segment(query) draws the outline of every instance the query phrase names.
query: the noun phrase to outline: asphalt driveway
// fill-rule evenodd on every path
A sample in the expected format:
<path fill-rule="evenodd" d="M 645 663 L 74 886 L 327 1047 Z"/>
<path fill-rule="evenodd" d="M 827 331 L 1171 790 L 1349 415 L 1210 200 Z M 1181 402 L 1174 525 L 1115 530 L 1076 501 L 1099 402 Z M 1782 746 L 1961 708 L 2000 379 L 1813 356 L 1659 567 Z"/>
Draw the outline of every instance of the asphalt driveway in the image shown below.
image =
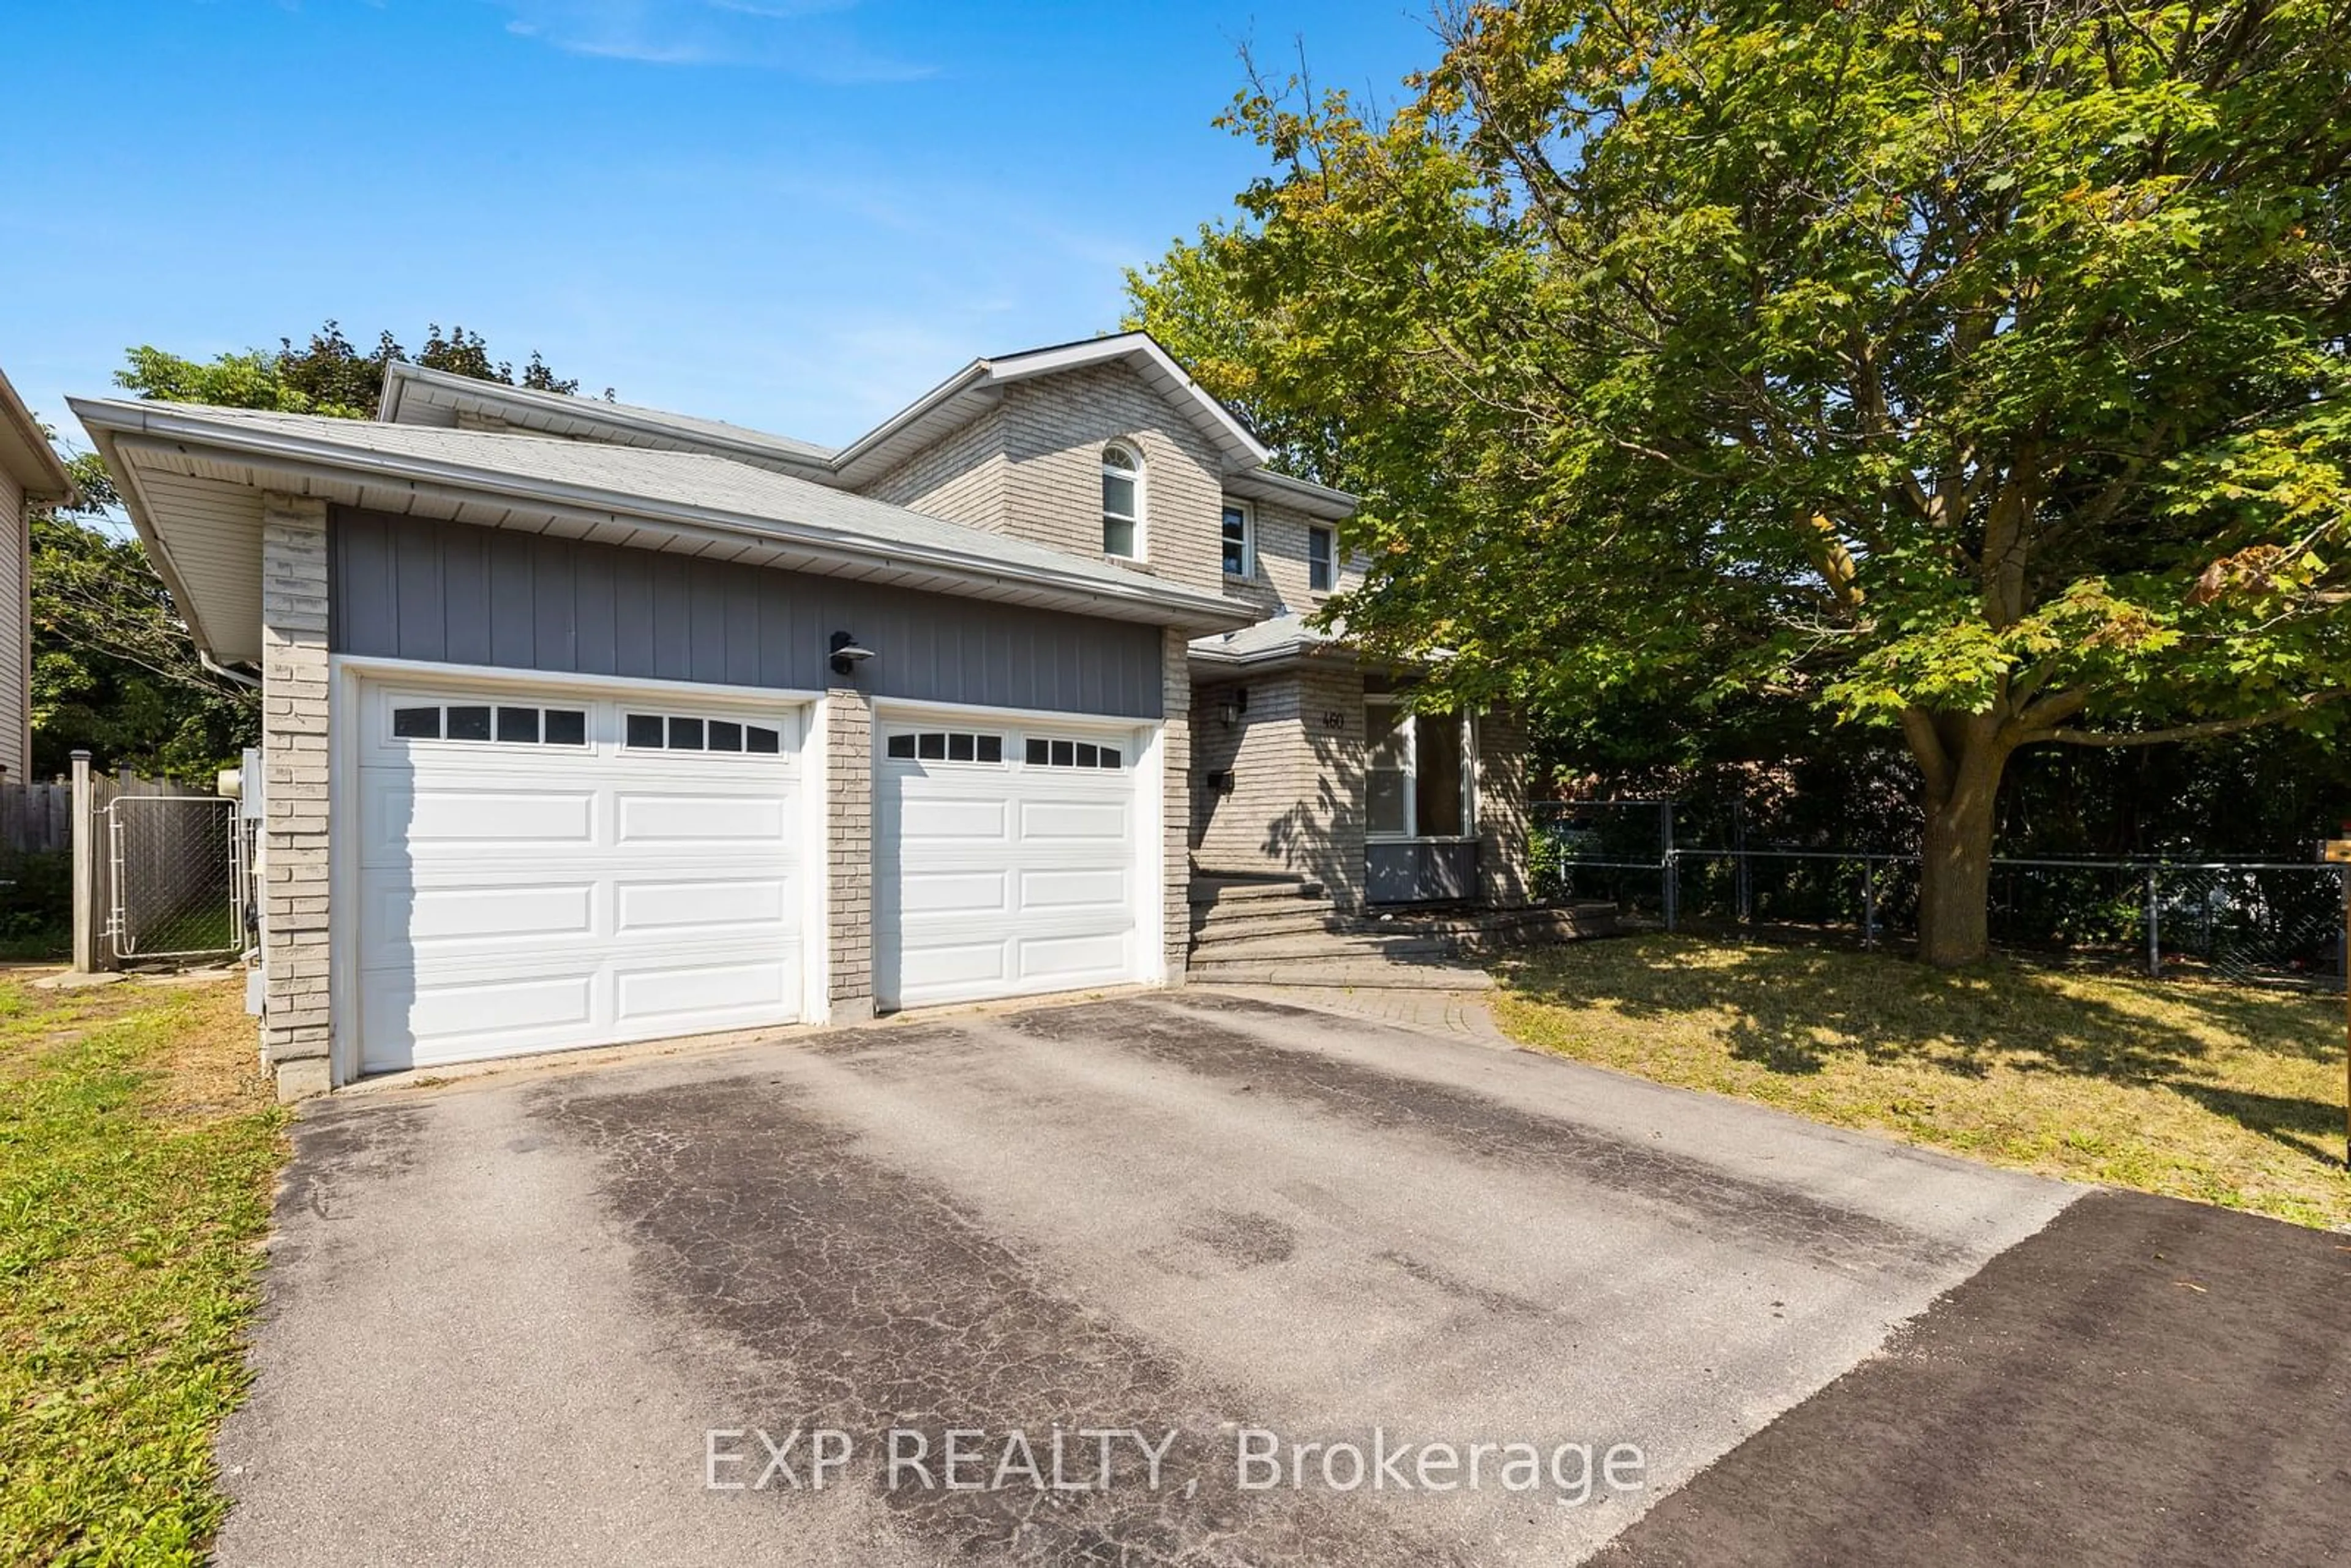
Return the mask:
<path fill-rule="evenodd" d="M 906 1023 L 692 1056 L 347 1097 L 302 1116 L 255 1356 L 259 1381 L 221 1442 L 235 1508 L 219 1546 L 224 1563 L 933 1563 L 944 1560 L 1526 1563 L 1577 1561 L 1717 1459 L 1879 1353 L 1891 1331 L 2052 1222 L 2079 1192 L 1541 1057 L 1197 991 Z"/>

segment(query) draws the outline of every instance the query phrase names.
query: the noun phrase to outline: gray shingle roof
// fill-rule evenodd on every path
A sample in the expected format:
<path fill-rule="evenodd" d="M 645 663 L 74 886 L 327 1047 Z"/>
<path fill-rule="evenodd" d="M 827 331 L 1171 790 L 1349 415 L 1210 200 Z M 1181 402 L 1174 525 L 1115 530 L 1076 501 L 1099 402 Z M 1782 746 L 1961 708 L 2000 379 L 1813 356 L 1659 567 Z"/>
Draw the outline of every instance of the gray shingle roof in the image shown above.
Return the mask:
<path fill-rule="evenodd" d="M 726 458 L 525 434 L 475 432 L 160 402 L 91 401 L 87 406 L 174 416 L 221 429 L 288 437 L 365 457 L 409 460 L 467 470 L 479 477 L 584 489 L 613 501 L 630 498 L 724 514 L 756 532 L 764 525 L 796 525 L 835 531 L 886 548 L 895 546 L 924 554 L 944 554 L 1092 582 L 1127 597 L 1144 591 L 1156 597 L 1234 610 L 1219 598 L 1110 563 L 944 519 Z M 788 538 L 781 526 L 764 530 Z"/>
<path fill-rule="evenodd" d="M 1317 631 L 1308 624 L 1309 616 L 1301 612 L 1288 612 L 1232 632 L 1193 639 L 1188 647 L 1195 655 L 1239 661 L 1274 658 L 1338 645 L 1343 642 L 1343 632 L 1333 633 Z"/>
<path fill-rule="evenodd" d="M 402 361 L 390 366 L 387 403 L 404 402 L 408 396 L 421 396 L 444 408 L 452 402 L 475 404 L 513 415 L 525 413 L 547 419 L 556 427 L 548 434 L 568 434 L 565 425 L 632 426 L 668 433 L 681 441 L 711 444 L 816 467 L 827 467 L 835 455 L 835 448 L 726 422 L 643 405 L 545 392 L 474 378 Z"/>

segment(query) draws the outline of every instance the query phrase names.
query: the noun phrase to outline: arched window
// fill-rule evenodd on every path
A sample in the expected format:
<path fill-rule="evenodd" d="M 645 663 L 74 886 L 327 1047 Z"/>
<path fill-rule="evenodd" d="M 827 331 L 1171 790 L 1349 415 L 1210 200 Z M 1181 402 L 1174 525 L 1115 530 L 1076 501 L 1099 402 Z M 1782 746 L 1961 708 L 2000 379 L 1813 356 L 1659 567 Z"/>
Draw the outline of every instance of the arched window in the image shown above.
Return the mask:
<path fill-rule="evenodd" d="M 1104 449 L 1102 455 L 1102 545 L 1105 555 L 1137 560 L 1143 557 L 1144 531 L 1143 472 L 1139 458 L 1129 446 L 1114 443 Z"/>

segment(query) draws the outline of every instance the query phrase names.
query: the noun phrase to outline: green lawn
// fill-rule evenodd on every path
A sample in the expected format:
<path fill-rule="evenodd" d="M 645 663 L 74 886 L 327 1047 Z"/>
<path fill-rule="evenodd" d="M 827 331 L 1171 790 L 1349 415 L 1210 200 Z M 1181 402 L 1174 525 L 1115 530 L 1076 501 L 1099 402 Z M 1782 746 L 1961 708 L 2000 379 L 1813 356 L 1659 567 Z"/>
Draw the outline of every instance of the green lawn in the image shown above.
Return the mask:
<path fill-rule="evenodd" d="M 2351 1228 L 2351 1176 L 2344 1168 L 2345 1021 L 2342 998 L 2095 975 L 2004 963 L 1945 974 L 1886 956 L 1656 935 L 1573 944 L 1542 951 L 1512 967 L 1494 1001 L 1498 1022 L 1520 1042 L 1666 1082 L 1739 1096 L 1838 1125 L 1865 1129 L 2005 1166 L 2246 1209 L 2309 1226 Z"/>
<path fill-rule="evenodd" d="M 225 1508 L 213 1470 L 213 1435 L 246 1388 L 240 1334 L 254 1307 L 274 1175 L 284 1158 L 283 1119 L 255 1064 L 255 1035 L 235 981 L 167 987 L 126 983 L 94 990 L 42 992 L 0 978 L 0 1563 L 197 1563 Z"/>

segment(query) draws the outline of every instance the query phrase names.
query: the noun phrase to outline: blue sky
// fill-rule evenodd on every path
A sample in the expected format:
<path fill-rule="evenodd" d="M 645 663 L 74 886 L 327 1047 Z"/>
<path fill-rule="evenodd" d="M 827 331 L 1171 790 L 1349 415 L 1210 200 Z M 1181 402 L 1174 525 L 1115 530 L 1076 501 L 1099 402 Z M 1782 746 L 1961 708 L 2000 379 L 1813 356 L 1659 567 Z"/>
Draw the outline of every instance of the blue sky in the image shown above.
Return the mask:
<path fill-rule="evenodd" d="M 1257 5 L 907 4 L 853 0 L 17 0 L 0 8 L 7 179 L 0 228 L 0 366 L 43 416 L 60 423 L 65 392 L 104 392 L 127 345 L 146 342 L 200 357 L 303 334 L 331 315 L 360 341 L 387 325 L 413 348 L 432 320 L 464 323 L 517 362 L 535 348 L 590 390 L 832 443 L 845 440 L 975 355 L 1087 336 L 1116 324 L 1123 269 L 1215 217 L 1263 166 L 1260 150 L 1209 125 L 1241 83 L 1240 44 L 1286 66 L 1301 41 L 1318 82 L 1395 94 L 1400 78 L 1434 58 L 1426 0 L 1262 0 Z"/>

